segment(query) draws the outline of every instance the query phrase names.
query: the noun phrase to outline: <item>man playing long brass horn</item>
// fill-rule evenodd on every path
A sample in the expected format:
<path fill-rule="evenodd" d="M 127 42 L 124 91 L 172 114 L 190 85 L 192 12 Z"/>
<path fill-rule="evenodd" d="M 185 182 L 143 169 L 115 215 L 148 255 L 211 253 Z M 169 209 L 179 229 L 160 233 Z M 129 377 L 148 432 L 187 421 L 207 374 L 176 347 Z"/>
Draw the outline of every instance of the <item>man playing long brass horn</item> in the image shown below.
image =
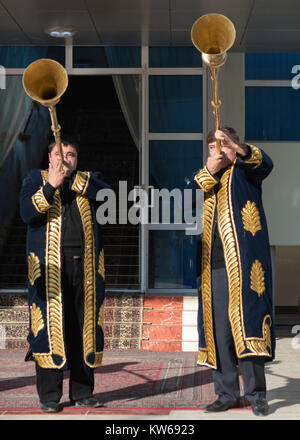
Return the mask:
<path fill-rule="evenodd" d="M 272 303 L 272 271 L 267 226 L 261 198 L 262 183 L 271 171 L 273 166 L 271 159 L 258 147 L 241 143 L 235 130 L 229 127 L 215 131 L 211 131 L 208 136 L 209 157 L 205 166 L 194 174 L 190 187 L 201 188 L 204 192 L 204 219 L 201 252 L 197 262 L 200 273 L 198 280 L 199 309 L 198 316 L 199 345 L 198 364 L 212 368 L 215 389 L 218 399 L 206 408 L 206 412 L 215 412 L 224 411 L 240 405 L 239 371 L 244 379 L 244 394 L 256 415 L 267 415 L 268 409 L 264 364 L 274 358 L 275 342 Z M 218 152 L 216 144 L 217 138 L 220 142 L 222 151 Z"/>
<path fill-rule="evenodd" d="M 94 369 L 101 365 L 104 345 L 103 324 L 104 290 L 104 254 L 100 226 L 96 220 L 96 195 L 99 189 L 110 187 L 102 181 L 100 172 L 77 171 L 78 146 L 72 141 L 62 139 L 63 163 L 55 142 L 49 146 L 49 170 L 31 170 L 24 180 L 20 197 L 20 210 L 22 219 L 27 225 L 28 295 L 30 315 L 30 327 L 28 337 L 30 348 L 27 358 L 36 361 L 37 388 L 42 410 L 46 412 L 57 412 L 62 395 L 63 375 L 64 370 L 70 370 L 70 385 L 69 394 L 71 402 L 76 406 L 98 407 L 102 405 L 93 397 L 94 381 Z"/>

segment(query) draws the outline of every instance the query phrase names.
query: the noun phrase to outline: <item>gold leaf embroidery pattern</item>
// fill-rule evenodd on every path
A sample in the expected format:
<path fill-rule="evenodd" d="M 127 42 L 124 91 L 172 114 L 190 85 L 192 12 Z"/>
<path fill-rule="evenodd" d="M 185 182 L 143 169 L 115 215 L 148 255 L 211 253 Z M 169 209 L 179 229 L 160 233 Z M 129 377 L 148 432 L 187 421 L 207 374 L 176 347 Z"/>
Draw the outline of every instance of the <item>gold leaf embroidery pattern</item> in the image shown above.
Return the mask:
<path fill-rule="evenodd" d="M 34 206 L 39 213 L 43 214 L 51 208 L 51 206 L 47 201 L 45 197 L 43 192 L 43 188 L 41 187 L 32 197 L 32 202 Z"/>
<path fill-rule="evenodd" d="M 231 199 L 231 194 L 230 190 L 233 171 L 233 166 L 232 166 L 226 170 L 221 178 L 220 187 L 218 194 L 218 222 L 222 241 L 224 249 L 225 262 L 228 277 L 229 293 L 229 317 L 233 334 L 237 355 L 240 356 L 245 351 L 246 345 L 244 341 L 243 326 L 242 320 L 243 318 L 241 298 L 242 286 L 241 264 L 238 246 L 237 233 L 231 216 L 232 208 L 230 203 Z"/>
<path fill-rule="evenodd" d="M 202 168 L 196 176 L 195 174 L 194 180 L 196 181 L 200 188 L 204 190 L 204 191 L 208 191 L 218 183 L 218 179 L 217 181 L 209 172 L 205 166 L 203 169 Z"/>
<path fill-rule="evenodd" d="M 96 341 L 94 336 L 96 333 L 96 306 L 95 302 L 96 292 L 96 272 L 94 252 L 95 250 L 95 243 L 92 219 L 92 214 L 90 204 L 87 198 L 77 194 L 77 203 L 81 217 L 83 227 L 85 247 L 84 256 L 84 296 L 85 300 L 84 309 L 83 345 L 85 362 L 91 367 L 94 368 L 100 366 L 102 361 L 103 352 L 96 352 Z M 94 361 L 89 363 L 88 359 L 90 355 L 94 355 Z"/>
<path fill-rule="evenodd" d="M 89 181 L 90 177 L 90 172 L 77 171 L 76 176 L 74 182 L 71 189 L 79 194 L 84 195 L 88 186 Z"/>
<path fill-rule="evenodd" d="M 100 307 L 99 311 L 97 324 L 101 327 L 103 327 L 104 310 L 104 302 Z"/>
<path fill-rule="evenodd" d="M 63 316 L 62 305 L 61 276 L 61 255 L 60 251 L 61 233 L 61 220 L 62 208 L 59 190 L 56 190 L 53 198 L 53 204 L 50 208 L 47 213 L 46 241 L 45 262 L 45 281 L 46 287 L 47 309 L 46 315 L 49 346 L 49 352 L 41 353 L 33 353 L 35 359 L 40 367 L 45 368 L 61 368 L 66 361 L 64 344 L 62 316 Z M 42 170 L 41 172 L 44 185 L 48 179 L 48 171 Z M 54 362 L 53 355 L 59 355 L 58 361 Z"/>
<path fill-rule="evenodd" d="M 241 212 L 244 228 L 245 230 L 250 232 L 253 236 L 254 237 L 256 233 L 257 232 L 262 229 L 259 212 L 257 207 L 256 206 L 255 202 L 247 201 L 247 202 Z"/>
<path fill-rule="evenodd" d="M 207 352 L 203 350 L 199 349 L 198 352 L 198 356 L 197 363 L 201 365 L 206 364 L 207 360 Z"/>
<path fill-rule="evenodd" d="M 272 356 L 272 350 L 271 329 L 272 321 L 270 315 L 266 315 L 264 319 L 262 328 L 263 332 L 263 338 L 252 338 L 247 341 L 247 348 L 252 351 L 253 354 L 256 355 L 268 356 Z"/>
<path fill-rule="evenodd" d="M 28 257 L 28 277 L 29 281 L 32 286 L 34 285 L 35 280 L 41 276 L 41 272 L 39 258 L 32 252 L 31 252 Z"/>
<path fill-rule="evenodd" d="M 260 296 L 265 292 L 264 271 L 262 265 L 259 260 L 255 260 L 251 268 L 250 281 L 251 279 L 250 285 L 251 289 L 257 293 L 259 297 Z"/>
<path fill-rule="evenodd" d="M 255 166 L 252 168 L 256 168 L 261 165 L 262 161 L 262 154 L 261 150 L 257 147 L 252 145 L 250 145 L 251 153 L 251 158 L 245 161 L 245 163 L 251 164 Z"/>
<path fill-rule="evenodd" d="M 37 304 L 33 303 L 30 308 L 31 318 L 31 328 L 32 332 L 34 335 L 34 337 L 36 337 L 40 330 L 44 328 L 44 323 L 42 313 L 40 308 L 35 305 Z"/>
<path fill-rule="evenodd" d="M 104 249 L 102 249 L 99 255 L 98 272 L 105 281 L 105 274 L 104 257 Z"/>
<path fill-rule="evenodd" d="M 214 215 L 216 203 L 216 197 L 212 188 L 210 191 L 206 192 L 204 203 L 204 215 L 206 220 L 203 226 L 202 253 L 203 254 L 202 263 L 202 301 L 203 317 L 205 332 L 205 336 L 206 348 L 207 350 L 205 363 L 216 368 L 216 352 L 215 348 L 213 327 L 212 306 L 212 301 L 211 270 L 211 254 L 212 236 L 211 231 L 212 231 Z M 204 358 L 204 356 L 200 356 L 199 364 Z"/>

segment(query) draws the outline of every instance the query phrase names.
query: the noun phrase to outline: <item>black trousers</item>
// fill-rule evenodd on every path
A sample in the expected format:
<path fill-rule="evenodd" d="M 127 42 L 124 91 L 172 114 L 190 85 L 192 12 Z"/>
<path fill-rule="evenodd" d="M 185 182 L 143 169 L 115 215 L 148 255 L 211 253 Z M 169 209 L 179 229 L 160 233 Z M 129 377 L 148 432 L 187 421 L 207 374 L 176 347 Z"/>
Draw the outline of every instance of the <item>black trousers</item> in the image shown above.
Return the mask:
<path fill-rule="evenodd" d="M 239 376 L 239 369 L 243 379 L 244 389 L 244 395 L 249 402 L 266 397 L 266 384 L 264 368 L 265 361 L 264 357 L 255 356 L 241 359 L 237 359 L 231 328 L 228 316 L 228 305 L 229 301 L 228 288 L 226 269 L 221 267 L 212 270 L 212 288 L 213 312 L 214 328 L 217 356 L 217 370 L 213 370 L 213 376 L 215 391 L 219 398 L 223 402 L 230 401 L 234 401 L 238 402 L 240 397 Z"/>
<path fill-rule="evenodd" d="M 82 335 L 84 302 L 82 284 L 83 279 L 82 270 L 82 259 L 78 255 L 74 256 L 73 253 L 69 253 L 65 252 L 63 256 L 63 265 L 62 284 L 63 290 L 65 334 L 67 363 L 70 372 L 69 389 L 69 396 L 71 400 L 76 400 L 92 396 L 94 388 L 94 370 L 85 365 L 83 358 L 83 350 Z M 54 402 L 58 403 L 62 396 L 63 390 L 63 370 L 59 369 L 47 369 L 39 367 L 36 362 L 36 368 L 37 390 L 41 403 Z"/>

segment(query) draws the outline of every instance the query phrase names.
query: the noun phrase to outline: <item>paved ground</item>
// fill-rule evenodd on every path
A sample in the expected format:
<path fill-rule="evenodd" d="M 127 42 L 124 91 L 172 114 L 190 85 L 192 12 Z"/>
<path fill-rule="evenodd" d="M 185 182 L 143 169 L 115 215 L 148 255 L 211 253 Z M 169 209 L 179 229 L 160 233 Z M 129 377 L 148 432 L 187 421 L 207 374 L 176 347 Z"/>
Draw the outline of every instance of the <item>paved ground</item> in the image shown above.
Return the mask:
<path fill-rule="evenodd" d="M 296 333 L 293 335 L 291 330 L 290 335 L 277 336 L 277 343 L 276 360 L 266 365 L 266 375 L 268 391 L 268 399 L 270 407 L 270 414 L 266 417 L 255 417 L 250 409 L 234 409 L 218 414 L 207 414 L 202 410 L 173 410 L 167 416 L 163 414 L 144 415 L 134 414 L 126 414 L 126 412 L 119 411 L 115 413 L 99 414 L 89 414 L 89 411 L 76 415 L 59 414 L 55 415 L 47 415 L 41 414 L 34 410 L 32 414 L 23 414 L 19 412 L 15 414 L 6 414 L 5 412 L 0 415 L 0 420 L 98 420 L 106 421 L 106 425 L 108 426 L 118 420 L 127 421 L 127 425 L 131 421 L 158 421 L 166 420 L 171 423 L 175 423 L 180 421 L 229 420 L 296 420 L 300 421 L 300 326 L 292 330 Z"/>

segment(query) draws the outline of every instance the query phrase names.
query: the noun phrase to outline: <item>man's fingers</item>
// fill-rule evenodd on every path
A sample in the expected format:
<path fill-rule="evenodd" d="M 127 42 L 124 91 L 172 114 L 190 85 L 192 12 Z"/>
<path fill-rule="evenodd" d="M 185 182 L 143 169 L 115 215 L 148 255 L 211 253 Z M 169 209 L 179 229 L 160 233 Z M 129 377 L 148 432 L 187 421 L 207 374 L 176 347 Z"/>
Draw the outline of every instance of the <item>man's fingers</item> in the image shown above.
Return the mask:
<path fill-rule="evenodd" d="M 61 168 L 62 164 L 62 163 L 61 159 L 57 159 L 56 164 L 55 162 L 55 166 L 57 169 Z"/>
<path fill-rule="evenodd" d="M 222 152 L 220 153 L 215 155 L 214 158 L 219 161 L 223 159 L 224 155 L 224 153 Z"/>
<path fill-rule="evenodd" d="M 231 139 L 232 140 L 229 134 L 229 133 L 224 132 L 221 130 L 217 130 L 215 134 L 216 139 L 220 140 L 222 145 L 222 141 L 224 143 L 230 143 Z"/>
<path fill-rule="evenodd" d="M 215 137 L 223 137 L 227 135 L 227 133 L 225 131 L 221 130 L 216 130 L 215 135 Z"/>

